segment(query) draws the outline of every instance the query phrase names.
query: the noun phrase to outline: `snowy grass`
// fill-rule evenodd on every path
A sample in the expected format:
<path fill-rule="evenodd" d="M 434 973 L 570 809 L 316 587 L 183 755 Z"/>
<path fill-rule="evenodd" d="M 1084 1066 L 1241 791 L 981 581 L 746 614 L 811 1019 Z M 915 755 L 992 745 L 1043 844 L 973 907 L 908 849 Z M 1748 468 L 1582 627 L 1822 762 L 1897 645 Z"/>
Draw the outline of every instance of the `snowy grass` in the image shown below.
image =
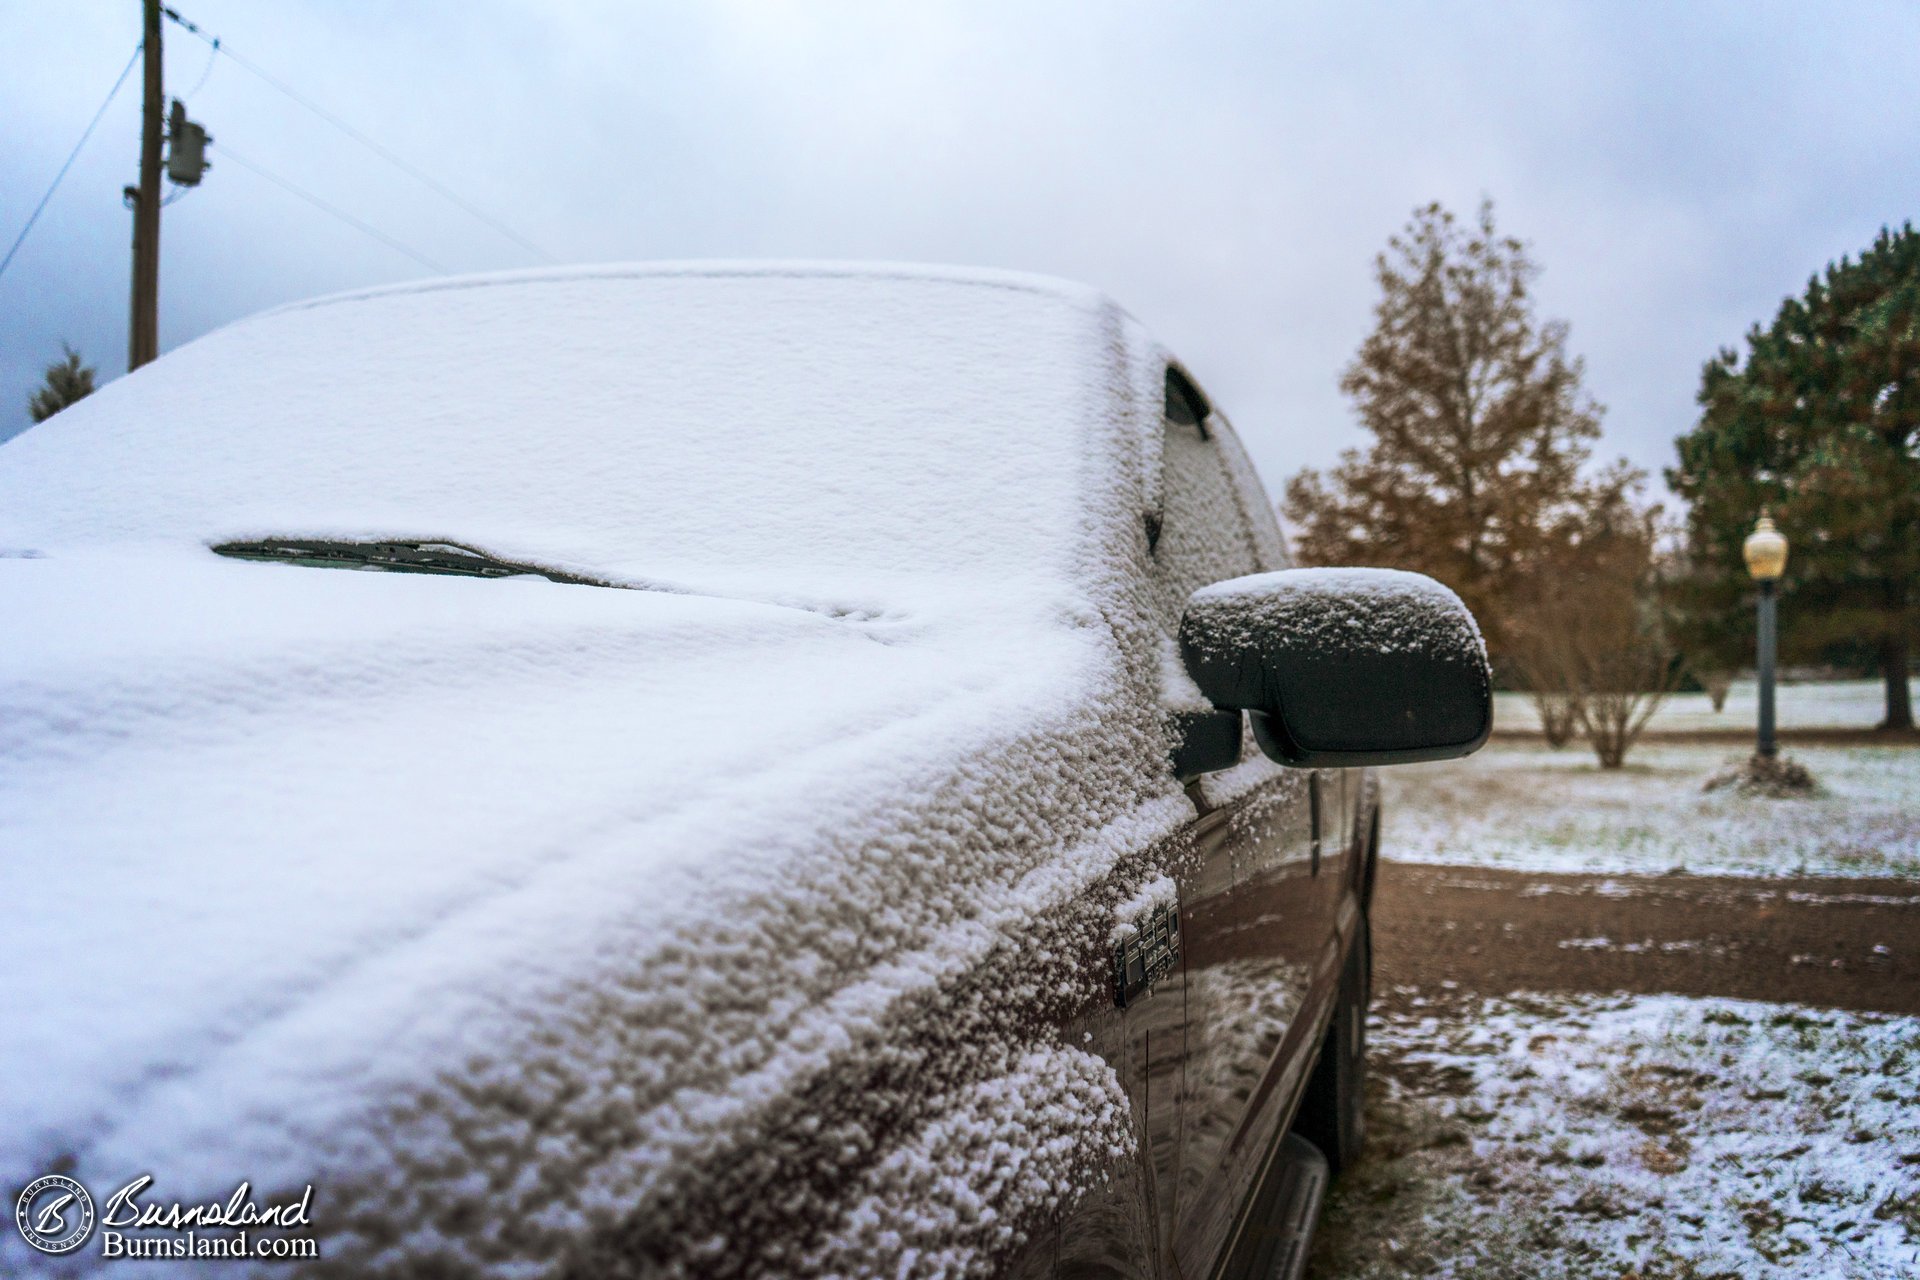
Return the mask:
<path fill-rule="evenodd" d="M 1884 685 L 1879 679 L 1778 685 L 1776 693 L 1776 723 L 1783 729 L 1839 728 L 1872 729 L 1884 716 Z M 1649 733 L 1752 729 L 1757 723 L 1757 683 L 1749 679 L 1734 682 L 1722 711 L 1715 712 L 1706 693 L 1675 694 L 1664 701 L 1648 724 Z M 1495 724 L 1502 731 L 1539 732 L 1539 722 L 1530 699 L 1524 693 L 1496 693 Z"/>
<path fill-rule="evenodd" d="M 1529 871 L 1652 875 L 1679 869 L 1697 874 L 1877 876 L 1920 876 L 1920 751 L 1910 747 L 1804 747 L 1790 752 L 1810 768 L 1822 790 L 1811 798 L 1781 800 L 1701 791 L 1708 776 L 1738 753 L 1716 744 L 1641 743 L 1621 770 L 1601 771 L 1589 753 L 1573 745 L 1556 752 L 1539 743 L 1497 741 L 1468 759 L 1382 771 L 1385 800 L 1384 855 L 1402 861 L 1490 866 Z"/>
<path fill-rule="evenodd" d="M 1893 1277 L 1920 1274 L 1920 1019 L 1735 1001 L 1653 997 L 1515 997 L 1435 1005 L 1414 998 L 1372 1024 L 1377 1080 L 1368 1157 L 1336 1185 L 1321 1227 L 1312 1274 L 1321 1277 L 1524 1277 L 1545 1280 L 1735 1280 L 1746 1277 Z"/>

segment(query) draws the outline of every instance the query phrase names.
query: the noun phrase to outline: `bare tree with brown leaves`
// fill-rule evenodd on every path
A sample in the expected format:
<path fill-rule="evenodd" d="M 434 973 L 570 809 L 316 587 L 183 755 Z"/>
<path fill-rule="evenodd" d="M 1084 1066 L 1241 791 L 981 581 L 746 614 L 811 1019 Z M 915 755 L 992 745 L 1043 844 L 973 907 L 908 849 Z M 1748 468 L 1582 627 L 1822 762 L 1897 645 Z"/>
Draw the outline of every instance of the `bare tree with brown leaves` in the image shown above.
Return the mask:
<path fill-rule="evenodd" d="M 1548 745 L 1556 750 L 1568 744 L 1579 729 L 1581 708 L 1576 694 L 1569 690 L 1555 687 L 1559 678 L 1550 670 L 1528 661 L 1533 650 L 1522 644 L 1517 647 L 1516 664 L 1524 674 L 1528 685 L 1527 691 L 1541 725 L 1543 736 Z"/>
<path fill-rule="evenodd" d="M 1567 709 L 1573 726 L 1587 741 L 1603 769 L 1619 768 L 1650 718 L 1678 683 L 1679 671 L 1659 606 L 1657 508 L 1641 511 L 1624 502 L 1608 511 L 1592 513 L 1583 531 L 1562 544 L 1554 571 L 1541 574 L 1514 634 L 1516 661 L 1537 700 L 1547 695 Z"/>
<path fill-rule="evenodd" d="M 1348 450 L 1330 474 L 1302 470 L 1287 484 L 1283 509 L 1293 527 L 1295 547 L 1304 563 L 1377 565 L 1426 572 L 1453 587 L 1479 618 L 1495 658 L 1512 660 L 1515 611 L 1528 598 L 1555 530 L 1572 513 L 1610 503 L 1635 482 L 1637 475 L 1620 463 L 1591 480 L 1582 476 L 1602 410 L 1581 388 L 1582 362 L 1566 352 L 1566 324 L 1536 321 L 1529 289 L 1538 270 L 1519 240 L 1498 234 L 1490 201 L 1467 226 L 1437 203 L 1424 206 L 1375 262 L 1380 293 L 1374 327 L 1340 381 L 1373 441 L 1366 451 Z"/>
<path fill-rule="evenodd" d="M 1718 668 L 1702 670 L 1694 669 L 1693 674 L 1710 700 L 1711 709 L 1716 713 L 1722 712 L 1731 689 L 1732 673 Z"/>

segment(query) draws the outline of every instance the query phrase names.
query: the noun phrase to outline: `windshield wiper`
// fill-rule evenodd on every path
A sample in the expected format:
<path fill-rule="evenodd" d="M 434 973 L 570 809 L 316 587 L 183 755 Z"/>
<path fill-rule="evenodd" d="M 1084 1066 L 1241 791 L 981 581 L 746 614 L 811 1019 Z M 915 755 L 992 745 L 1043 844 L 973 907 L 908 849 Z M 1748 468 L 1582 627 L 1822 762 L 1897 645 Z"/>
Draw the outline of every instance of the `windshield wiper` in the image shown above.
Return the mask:
<path fill-rule="evenodd" d="M 531 575 L 566 584 L 609 586 L 614 584 L 536 566 L 499 559 L 473 548 L 446 542 L 366 542 L 298 539 L 269 539 L 216 544 L 210 549 L 223 556 L 322 567 L 362 569 L 492 578 Z"/>

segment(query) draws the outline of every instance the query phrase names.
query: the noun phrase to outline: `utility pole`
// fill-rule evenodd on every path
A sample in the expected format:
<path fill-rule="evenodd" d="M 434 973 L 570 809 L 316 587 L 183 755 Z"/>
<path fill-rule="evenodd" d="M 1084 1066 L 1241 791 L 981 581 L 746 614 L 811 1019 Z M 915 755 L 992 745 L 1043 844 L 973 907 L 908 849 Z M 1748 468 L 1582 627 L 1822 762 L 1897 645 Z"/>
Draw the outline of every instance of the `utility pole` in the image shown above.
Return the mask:
<path fill-rule="evenodd" d="M 157 314 L 160 234 L 162 124 L 163 112 L 161 0 L 142 0 L 144 15 L 144 84 L 139 187 L 128 188 L 134 213 L 130 329 L 128 368 L 130 372 L 157 357 Z"/>

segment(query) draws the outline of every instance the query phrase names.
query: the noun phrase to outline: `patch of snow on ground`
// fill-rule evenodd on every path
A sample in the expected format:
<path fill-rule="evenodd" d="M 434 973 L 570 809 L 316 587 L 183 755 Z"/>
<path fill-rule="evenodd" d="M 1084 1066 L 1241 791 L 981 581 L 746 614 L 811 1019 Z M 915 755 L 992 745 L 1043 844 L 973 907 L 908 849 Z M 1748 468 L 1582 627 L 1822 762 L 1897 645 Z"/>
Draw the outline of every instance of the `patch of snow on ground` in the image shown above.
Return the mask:
<path fill-rule="evenodd" d="M 1433 1004 L 1414 997 L 1396 1014 L 1374 1016 L 1371 1047 L 1379 1076 L 1369 1157 L 1335 1189 L 1317 1250 L 1317 1274 L 1370 1278 L 1394 1276 L 1732 1280 L 1749 1276 L 1894 1278 L 1920 1272 L 1920 1019 L 1718 999 L 1520 996 Z"/>
<path fill-rule="evenodd" d="M 1878 679 L 1777 684 L 1776 690 L 1776 722 L 1781 729 L 1830 728 L 1870 729 L 1879 723 L 1884 714 L 1884 684 Z M 1715 712 L 1706 693 L 1681 693 L 1668 696 L 1648 722 L 1648 733 L 1750 729 L 1757 724 L 1758 686 L 1752 679 L 1734 681 L 1721 711 Z M 1538 733 L 1539 720 L 1531 700 L 1525 693 L 1505 692 L 1495 694 L 1495 721 L 1497 730 Z"/>
<path fill-rule="evenodd" d="M 1920 874 L 1920 751 L 1909 747 L 1796 747 L 1823 790 L 1810 798 L 1781 799 L 1701 792 L 1702 783 L 1730 754 L 1723 746 L 1642 742 L 1621 770 L 1599 770 L 1590 754 L 1573 745 L 1556 752 L 1541 744 L 1496 741 L 1469 759 L 1395 768 L 1384 773 L 1383 855 L 1399 861 L 1499 867 L 1525 871 L 1612 874 L 1655 874 L 1675 870 L 1714 875 L 1895 877 Z"/>
<path fill-rule="evenodd" d="M 1710 950 L 1716 953 L 1724 953 L 1724 948 L 1710 948 L 1699 940 L 1672 940 L 1656 942 L 1651 940 L 1637 942 L 1617 943 L 1603 936 L 1587 938 L 1563 939 L 1556 944 L 1560 949 L 1590 951 L 1613 951 L 1625 954 L 1637 954 L 1646 952 L 1675 953 Z"/>

